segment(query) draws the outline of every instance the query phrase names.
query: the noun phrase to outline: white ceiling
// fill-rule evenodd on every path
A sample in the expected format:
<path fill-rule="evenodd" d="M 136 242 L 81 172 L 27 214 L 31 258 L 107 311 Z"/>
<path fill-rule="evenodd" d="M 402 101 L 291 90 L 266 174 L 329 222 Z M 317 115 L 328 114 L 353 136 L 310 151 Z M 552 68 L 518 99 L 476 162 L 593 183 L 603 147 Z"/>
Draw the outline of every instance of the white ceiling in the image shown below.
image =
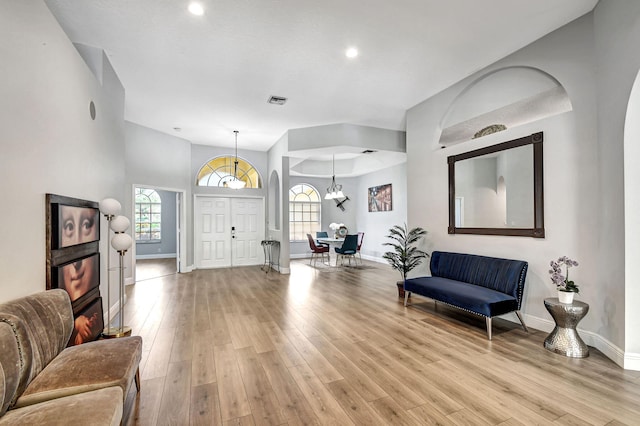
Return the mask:
<path fill-rule="evenodd" d="M 232 130 L 240 130 L 238 141 L 240 149 L 268 150 L 288 129 L 337 123 L 350 123 L 404 131 L 406 110 L 454 83 L 593 9 L 598 0 L 321 0 L 202 0 L 206 13 L 198 18 L 187 11 L 188 0 L 44 0 L 72 41 L 104 49 L 126 90 L 125 119 L 200 144 L 231 147 L 234 142 Z M 269 105 L 266 100 L 272 95 L 288 97 L 285 106 Z M 361 55 L 354 59 L 345 58 L 344 51 L 351 46 L 357 47 Z"/>

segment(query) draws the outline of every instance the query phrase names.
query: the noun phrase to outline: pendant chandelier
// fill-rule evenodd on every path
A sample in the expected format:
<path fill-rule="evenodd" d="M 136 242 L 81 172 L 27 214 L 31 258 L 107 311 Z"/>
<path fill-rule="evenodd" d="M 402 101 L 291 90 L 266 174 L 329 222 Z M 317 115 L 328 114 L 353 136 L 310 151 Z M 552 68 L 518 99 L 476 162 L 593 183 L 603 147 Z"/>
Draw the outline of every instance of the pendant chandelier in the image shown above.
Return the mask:
<path fill-rule="evenodd" d="M 324 198 L 327 199 L 337 199 L 345 197 L 342 191 L 342 185 L 336 184 L 335 179 L 335 157 L 336 156 L 332 155 L 332 181 L 331 185 L 327 189 L 327 193 Z"/>
<path fill-rule="evenodd" d="M 237 153 L 237 139 L 239 131 L 234 130 L 235 136 L 235 152 L 234 171 L 233 180 L 227 181 L 227 186 L 233 189 L 240 189 L 245 187 L 246 183 L 245 181 L 241 180 L 237 177 L 238 162 Z"/>

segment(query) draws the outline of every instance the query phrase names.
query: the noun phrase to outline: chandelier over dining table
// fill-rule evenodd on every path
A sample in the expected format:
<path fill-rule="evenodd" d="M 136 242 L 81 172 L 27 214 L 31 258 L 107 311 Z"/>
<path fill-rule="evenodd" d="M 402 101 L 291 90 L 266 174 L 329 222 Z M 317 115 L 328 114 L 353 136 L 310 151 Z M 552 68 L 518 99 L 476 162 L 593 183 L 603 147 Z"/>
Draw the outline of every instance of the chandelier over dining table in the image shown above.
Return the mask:
<path fill-rule="evenodd" d="M 342 184 L 336 184 L 335 177 L 335 155 L 332 155 L 332 181 L 331 185 L 327 189 L 327 193 L 324 198 L 327 199 L 337 199 L 345 197 L 342 191 Z"/>

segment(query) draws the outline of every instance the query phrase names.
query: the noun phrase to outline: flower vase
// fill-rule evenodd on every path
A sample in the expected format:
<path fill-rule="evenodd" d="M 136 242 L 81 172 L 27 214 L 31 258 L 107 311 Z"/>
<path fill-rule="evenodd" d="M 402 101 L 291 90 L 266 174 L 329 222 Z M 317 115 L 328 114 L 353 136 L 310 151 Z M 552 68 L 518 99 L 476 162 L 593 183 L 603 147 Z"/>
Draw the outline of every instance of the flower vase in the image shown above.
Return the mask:
<path fill-rule="evenodd" d="M 574 297 L 575 292 L 570 292 L 558 290 L 558 298 L 560 303 L 567 304 L 572 304 Z"/>

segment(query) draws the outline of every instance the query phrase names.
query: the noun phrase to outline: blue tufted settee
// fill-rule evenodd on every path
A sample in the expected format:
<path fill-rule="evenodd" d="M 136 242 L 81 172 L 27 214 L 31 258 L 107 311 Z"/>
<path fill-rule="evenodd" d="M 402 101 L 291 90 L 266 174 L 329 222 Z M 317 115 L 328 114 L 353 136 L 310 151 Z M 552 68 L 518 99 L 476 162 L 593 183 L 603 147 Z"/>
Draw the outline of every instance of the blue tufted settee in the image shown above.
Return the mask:
<path fill-rule="evenodd" d="M 432 276 L 406 279 L 404 283 L 405 295 L 404 305 L 406 306 L 411 292 L 478 315 L 485 316 L 488 339 L 492 339 L 491 322 L 493 317 L 512 312 L 516 313 L 525 331 L 528 331 L 520 312 L 528 263 L 524 261 L 457 253 L 434 251 L 431 256 L 430 267 Z"/>

